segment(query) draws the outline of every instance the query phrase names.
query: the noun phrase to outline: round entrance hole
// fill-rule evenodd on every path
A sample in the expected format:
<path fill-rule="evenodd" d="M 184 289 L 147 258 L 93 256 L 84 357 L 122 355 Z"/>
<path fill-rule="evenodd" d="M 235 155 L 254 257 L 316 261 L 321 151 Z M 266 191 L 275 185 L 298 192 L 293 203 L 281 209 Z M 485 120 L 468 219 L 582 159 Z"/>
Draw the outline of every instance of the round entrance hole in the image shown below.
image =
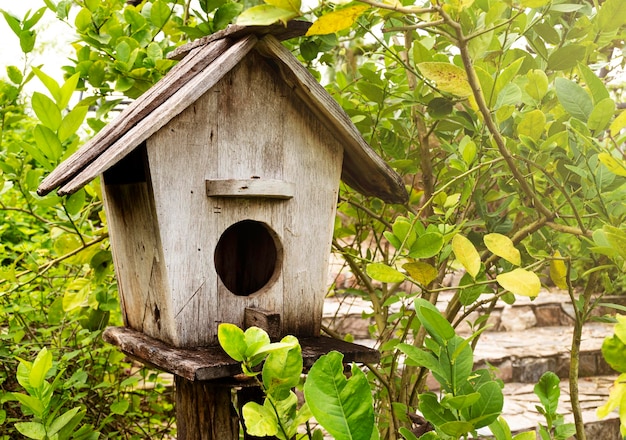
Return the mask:
<path fill-rule="evenodd" d="M 247 296 L 260 290 L 269 283 L 278 271 L 280 264 L 280 253 L 278 237 L 266 224 L 251 220 L 245 220 L 234 224 L 227 228 L 221 236 L 215 249 L 214 260 L 216 270 L 219 277 L 227 289 L 234 294 L 240 296 Z"/>

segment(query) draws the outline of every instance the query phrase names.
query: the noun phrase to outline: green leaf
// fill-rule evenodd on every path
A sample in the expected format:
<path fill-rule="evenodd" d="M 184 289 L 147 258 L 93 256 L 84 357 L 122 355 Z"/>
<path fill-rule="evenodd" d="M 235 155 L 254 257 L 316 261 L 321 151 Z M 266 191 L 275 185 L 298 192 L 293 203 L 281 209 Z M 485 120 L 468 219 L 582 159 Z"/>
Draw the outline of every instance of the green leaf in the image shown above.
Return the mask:
<path fill-rule="evenodd" d="M 579 63 L 577 67 L 583 76 L 587 87 L 591 93 L 592 98 L 594 103 L 596 104 L 605 99 L 611 97 L 603 81 L 585 64 Z"/>
<path fill-rule="evenodd" d="M 606 129 L 613 118 L 616 107 L 614 101 L 610 98 L 605 98 L 595 105 L 591 113 L 587 122 L 587 127 L 592 131 L 597 133 Z"/>
<path fill-rule="evenodd" d="M 43 413 L 45 409 L 43 404 L 41 400 L 37 398 L 20 393 L 15 393 L 11 393 L 12 396 L 31 411 L 37 416 L 40 417 Z"/>
<path fill-rule="evenodd" d="M 495 82 L 495 91 L 496 95 L 502 91 L 504 87 L 512 82 L 524 61 L 524 58 L 519 58 L 503 69 L 498 76 Z"/>
<path fill-rule="evenodd" d="M 19 142 L 18 145 L 25 151 L 34 159 L 47 170 L 51 171 L 56 167 L 46 157 L 40 150 L 39 148 L 33 145 L 28 144 L 24 142 Z"/>
<path fill-rule="evenodd" d="M 481 385 L 477 390 L 481 397 L 473 405 L 462 411 L 466 413 L 466 419 L 470 421 L 474 427 L 475 430 L 489 425 L 495 421 L 500 415 L 502 411 L 504 402 L 504 398 L 502 390 L 497 381 L 489 381 Z"/>
<path fill-rule="evenodd" d="M 369 6 L 365 5 L 355 5 L 327 13 L 318 18 L 309 29 L 305 36 L 332 34 L 351 27 L 355 23 L 359 16 L 369 9 Z"/>
<path fill-rule="evenodd" d="M 437 269 L 428 263 L 422 262 L 416 261 L 418 262 L 406 263 L 401 267 L 406 270 L 410 277 L 415 280 L 423 286 L 428 286 L 431 282 L 437 278 L 438 274 Z"/>
<path fill-rule="evenodd" d="M 61 99 L 61 90 L 59 84 L 51 77 L 46 74 L 37 67 L 32 67 L 31 69 L 44 85 L 48 90 L 55 101 L 59 102 Z"/>
<path fill-rule="evenodd" d="M 371 263 L 367 265 L 366 270 L 367 275 L 373 279 L 385 283 L 396 283 L 404 281 L 405 277 L 403 274 L 394 268 L 387 265 L 383 263 Z"/>
<path fill-rule="evenodd" d="M 47 435 L 50 437 L 54 435 L 71 422 L 81 408 L 77 407 L 67 411 L 60 416 L 55 418 L 48 429 Z M 127 404 L 128 406 L 128 401 L 125 401 Z"/>
<path fill-rule="evenodd" d="M 534 393 L 539 397 L 540 401 L 547 413 L 552 415 L 556 413 L 560 396 L 560 379 L 555 373 L 548 371 L 542 375 L 538 383 L 534 387 Z"/>
<path fill-rule="evenodd" d="M 549 84 L 548 78 L 544 71 L 537 69 L 533 69 L 528 71 L 526 75 L 528 82 L 525 86 L 525 90 L 531 97 L 537 101 L 541 101 L 546 94 L 548 90 Z"/>
<path fill-rule="evenodd" d="M 34 128 L 33 134 L 37 145 L 39 149 L 50 161 L 55 162 L 60 158 L 63 152 L 61 142 L 53 131 L 49 128 L 40 124 Z"/>
<path fill-rule="evenodd" d="M 162 0 L 155 0 L 152 4 L 150 11 L 150 19 L 153 25 L 159 29 L 163 28 L 169 19 L 171 14 L 170 8 L 166 2 Z"/>
<path fill-rule="evenodd" d="M 622 0 L 606 0 L 601 6 L 596 18 L 597 20 L 597 28 L 602 32 L 611 32 L 616 30 L 626 23 L 626 3 Z"/>
<path fill-rule="evenodd" d="M 473 426 L 470 422 L 454 420 L 454 421 L 447 422 L 439 426 L 442 432 L 455 438 L 459 438 L 464 436 L 468 433 L 473 430 Z"/>
<path fill-rule="evenodd" d="M 570 69 L 576 66 L 580 60 L 584 59 L 586 53 L 586 49 L 583 45 L 571 44 L 570 45 L 564 46 L 557 49 L 548 57 L 547 68 L 551 70 L 561 71 Z"/>
<path fill-rule="evenodd" d="M 275 436 L 278 432 L 278 421 L 275 412 L 267 407 L 254 402 L 247 402 L 242 409 L 246 430 L 249 435 L 261 437 L 270 436 Z"/>
<path fill-rule="evenodd" d="M 236 21 L 238 25 L 247 26 L 255 25 L 258 26 L 265 26 L 273 24 L 280 21 L 284 24 L 288 21 L 298 16 L 299 14 L 292 11 L 266 4 L 260 5 L 254 6 L 242 12 L 239 16 Z"/>
<path fill-rule="evenodd" d="M 18 85 L 22 83 L 23 79 L 23 76 L 20 70 L 15 66 L 7 66 L 6 69 L 8 78 L 13 82 L 13 83 Z"/>
<path fill-rule="evenodd" d="M 394 240 L 398 245 L 397 247 L 394 245 L 399 250 L 403 242 L 408 249 L 412 246 L 416 239 L 416 234 L 411 223 L 406 218 L 402 217 L 398 217 L 394 222 L 392 226 L 392 230 L 395 240 Z"/>
<path fill-rule="evenodd" d="M 38 92 L 34 92 L 32 96 L 32 107 L 40 121 L 47 127 L 54 131 L 58 129 L 62 120 L 61 112 L 53 100 L 46 96 Z"/>
<path fill-rule="evenodd" d="M 218 327 L 218 340 L 221 346 L 230 357 L 239 362 L 244 361 L 247 348 L 247 346 L 243 330 L 233 324 L 227 323 L 221 323 Z"/>
<path fill-rule="evenodd" d="M 76 73 L 68 78 L 60 89 L 60 95 L 57 100 L 57 104 L 60 109 L 65 109 L 68 105 L 71 98 L 77 87 L 80 77 L 80 73 Z"/>
<path fill-rule="evenodd" d="M 245 330 L 244 335 L 245 345 L 246 343 L 245 357 L 246 361 L 252 361 L 253 366 L 261 362 L 265 356 L 270 350 L 265 350 L 271 343 L 269 336 L 263 329 L 254 326 Z M 253 362 L 252 357 L 257 357 Z M 258 357 L 260 353 L 263 356 Z"/>
<path fill-rule="evenodd" d="M 127 400 L 121 400 L 111 404 L 110 408 L 111 414 L 114 414 L 121 415 L 125 414 L 129 407 L 129 401 Z"/>
<path fill-rule="evenodd" d="M 555 285 L 559 288 L 564 290 L 568 290 L 567 277 L 567 268 L 564 261 L 561 258 L 561 253 L 557 250 L 554 254 L 554 258 L 550 261 L 549 274 L 550 278 Z"/>
<path fill-rule="evenodd" d="M 71 135 L 75 134 L 82 124 L 89 110 L 88 106 L 77 106 L 64 117 L 59 127 L 58 132 L 59 141 L 63 142 L 68 139 Z"/>
<path fill-rule="evenodd" d="M 46 433 L 44 425 L 38 422 L 23 422 L 19 423 L 15 423 L 15 427 L 21 434 L 30 439 L 40 440 L 46 438 Z"/>
<path fill-rule="evenodd" d="M 19 35 L 20 47 L 25 54 L 31 52 L 34 48 L 36 40 L 36 32 L 29 30 L 23 30 Z"/>
<path fill-rule="evenodd" d="M 463 266 L 470 275 L 475 279 L 480 271 L 481 265 L 481 261 L 480 256 L 474 245 L 465 237 L 457 233 L 452 240 L 452 249 L 456 258 Z"/>
<path fill-rule="evenodd" d="M 519 250 L 515 246 L 511 239 L 501 234 L 495 233 L 485 234 L 483 239 L 486 246 L 489 251 L 517 266 L 521 265 L 521 256 Z"/>
<path fill-rule="evenodd" d="M 242 4 L 234 2 L 229 2 L 221 6 L 220 6 L 214 14 L 213 23 L 214 28 L 220 30 L 226 28 L 232 21 L 236 17 L 240 14 L 243 8 Z"/>
<path fill-rule="evenodd" d="M 50 352 L 44 347 L 38 354 L 32 366 L 29 376 L 29 382 L 30 386 L 34 389 L 40 389 L 44 383 L 45 377 L 48 372 L 52 367 L 52 353 Z"/>
<path fill-rule="evenodd" d="M 367 378 L 363 372 L 353 364 L 350 379 L 346 379 L 343 373 L 343 354 L 336 352 L 331 352 L 317 360 L 310 370 L 304 386 L 304 395 L 311 411 L 316 420 L 337 440 L 360 439 L 370 439 L 374 428 L 374 413 L 372 393 Z"/>
<path fill-rule="evenodd" d="M 555 81 L 555 87 L 558 100 L 566 111 L 572 116 L 586 123 L 593 109 L 593 105 L 592 100 L 588 93 L 580 86 L 571 80 L 559 77 Z"/>
<path fill-rule="evenodd" d="M 439 427 L 447 423 L 455 421 L 456 419 L 452 411 L 444 407 L 437 401 L 437 397 L 432 393 L 419 394 L 419 408 L 425 418 L 436 427 Z"/>
<path fill-rule="evenodd" d="M 481 394 L 477 392 L 473 392 L 475 393 L 463 394 L 455 396 L 451 394 L 446 394 L 441 401 L 441 405 L 451 409 L 458 410 L 465 409 L 472 405 L 476 402 L 481 398 Z"/>
<path fill-rule="evenodd" d="M 626 373 L 626 356 L 623 355 L 626 353 L 626 346 L 616 335 L 604 339 L 601 349 L 603 357 L 612 369 L 621 373 Z"/>
<path fill-rule="evenodd" d="M 406 364 L 408 365 L 424 367 L 436 374 L 442 376 L 446 373 L 441 367 L 436 357 L 431 353 L 408 344 L 404 343 L 400 343 L 395 347 L 407 356 Z"/>
<path fill-rule="evenodd" d="M 510 272 L 497 275 L 496 279 L 499 285 L 514 294 L 531 297 L 535 297 L 540 293 L 541 285 L 539 278 L 535 273 L 519 268 L 517 268 Z"/>
<path fill-rule="evenodd" d="M 289 10 L 294 12 L 300 14 L 301 0 L 264 0 L 266 4 L 272 5 L 282 9 Z"/>
<path fill-rule="evenodd" d="M 416 313 L 419 320 L 431 337 L 440 345 L 444 345 L 445 341 L 449 341 L 456 336 L 454 329 L 448 321 L 442 316 L 440 311 L 433 305 L 429 302 L 421 298 L 416 298 L 414 301 Z"/>
<path fill-rule="evenodd" d="M 297 340 L 294 336 L 287 336 L 280 342 L 294 344 L 294 348 L 280 350 L 272 352 L 267 357 L 263 366 L 262 375 L 262 379 L 267 393 L 276 399 L 281 400 L 288 397 L 290 390 L 299 384 L 301 373 L 302 375 L 303 363 L 301 348 Z"/>
<path fill-rule="evenodd" d="M 436 83 L 437 88 L 443 92 L 452 94 L 461 97 L 468 97 L 473 94 L 467 78 L 465 70 L 453 64 L 444 62 L 423 62 L 416 65 L 420 71 L 427 79 Z"/>
<path fill-rule="evenodd" d="M 518 136 L 527 136 L 536 141 L 537 141 L 541 138 L 545 128 L 546 122 L 546 116 L 540 109 L 536 109 L 521 115 L 521 120 L 517 127 Z"/>
<path fill-rule="evenodd" d="M 437 232 L 427 232 L 417 237 L 417 238 L 411 247 L 409 256 L 413 258 L 424 258 L 422 259 L 430 258 L 438 254 L 444 246 L 444 239 L 443 235 Z"/>

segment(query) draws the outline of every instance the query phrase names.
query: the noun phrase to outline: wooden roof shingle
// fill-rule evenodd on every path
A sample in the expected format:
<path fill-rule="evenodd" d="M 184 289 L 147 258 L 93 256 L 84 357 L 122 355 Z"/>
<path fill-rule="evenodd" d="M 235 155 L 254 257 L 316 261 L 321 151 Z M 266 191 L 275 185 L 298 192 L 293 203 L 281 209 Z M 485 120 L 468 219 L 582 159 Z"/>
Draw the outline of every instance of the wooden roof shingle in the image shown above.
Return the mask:
<path fill-rule="evenodd" d="M 37 192 L 44 195 L 58 188 L 58 194 L 63 195 L 74 193 L 96 177 L 117 163 L 213 87 L 253 49 L 273 61 L 278 68 L 281 77 L 344 146 L 344 159 L 341 180 L 364 195 L 378 197 L 390 203 L 405 203 L 408 197 L 400 176 L 392 169 L 371 149 L 347 115 L 325 90 L 290 52 L 276 38 L 288 38 L 305 33 L 308 24 L 301 22 L 291 22 L 287 28 L 281 25 L 258 27 L 231 26 L 223 31 L 178 48 L 172 56 L 180 61 L 161 80 L 122 111 L 120 115 L 47 176 L 40 185 Z"/>

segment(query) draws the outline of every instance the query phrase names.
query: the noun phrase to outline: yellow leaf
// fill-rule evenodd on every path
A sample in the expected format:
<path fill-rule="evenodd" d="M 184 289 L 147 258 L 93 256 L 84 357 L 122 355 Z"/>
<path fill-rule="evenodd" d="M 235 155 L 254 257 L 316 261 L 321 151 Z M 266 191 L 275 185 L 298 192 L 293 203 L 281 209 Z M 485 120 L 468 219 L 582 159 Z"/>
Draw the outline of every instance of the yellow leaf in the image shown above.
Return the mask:
<path fill-rule="evenodd" d="M 334 33 L 351 27 L 360 15 L 370 7 L 362 4 L 353 6 L 333 11 L 322 16 L 310 27 L 305 36 L 318 35 L 324 35 Z"/>
<path fill-rule="evenodd" d="M 550 278 L 557 287 L 564 290 L 568 289 L 567 280 L 567 268 L 563 260 L 560 259 L 561 255 L 559 251 L 554 252 L 554 259 L 550 263 L 549 274 Z"/>
<path fill-rule="evenodd" d="M 484 242 L 488 250 L 500 257 L 517 266 L 521 265 L 521 256 L 519 250 L 514 245 L 512 241 L 507 237 L 501 234 L 495 233 L 491 233 L 484 236 Z"/>
<path fill-rule="evenodd" d="M 529 137 L 536 141 L 540 139 L 543 133 L 546 123 L 546 117 L 542 111 L 538 109 L 536 109 L 522 115 L 521 120 L 517 127 L 517 131 L 519 135 L 524 135 Z"/>
<path fill-rule="evenodd" d="M 453 64 L 444 62 L 422 62 L 417 65 L 424 77 L 436 83 L 437 88 L 442 91 L 448 93 L 461 97 L 467 97 L 473 94 L 467 79 L 465 70 Z"/>
<path fill-rule="evenodd" d="M 470 240 L 460 234 L 456 234 L 452 240 L 452 248 L 457 260 L 461 263 L 469 274 L 474 278 L 478 275 L 481 265 L 480 255 Z"/>
<path fill-rule="evenodd" d="M 620 176 L 626 177 L 626 161 L 621 160 L 616 158 L 605 152 L 603 152 L 598 155 L 598 159 L 613 173 Z"/>
<path fill-rule="evenodd" d="M 615 410 L 619 406 L 626 405 L 626 373 L 620 375 L 611 388 L 608 400 L 605 404 L 597 409 L 597 417 L 601 419 L 607 416 Z"/>
<path fill-rule="evenodd" d="M 522 7 L 529 8 L 539 8 L 544 6 L 548 4 L 551 0 L 521 0 L 520 3 Z"/>
<path fill-rule="evenodd" d="M 610 125 L 610 132 L 611 136 L 616 136 L 622 129 L 626 127 L 626 111 L 622 111 L 613 121 Z"/>
<path fill-rule="evenodd" d="M 407 263 L 402 266 L 408 273 L 411 277 L 422 285 L 426 286 L 436 279 L 438 275 L 437 269 L 431 265 L 426 263 L 417 261 L 418 262 Z"/>
<path fill-rule="evenodd" d="M 541 287 L 541 283 L 538 276 L 534 273 L 520 268 L 517 268 L 510 272 L 501 274 L 495 278 L 500 286 L 514 294 L 531 297 L 535 297 L 539 294 Z"/>
<path fill-rule="evenodd" d="M 296 17 L 300 14 L 291 10 L 287 10 L 268 4 L 254 6 L 242 12 L 237 19 L 237 24 L 244 26 L 265 26 L 280 22 L 286 24 L 287 21 Z"/>
<path fill-rule="evenodd" d="M 278 8 L 291 11 L 300 15 L 301 15 L 300 9 L 301 5 L 301 0 L 265 0 L 266 4 L 272 5 Z"/>

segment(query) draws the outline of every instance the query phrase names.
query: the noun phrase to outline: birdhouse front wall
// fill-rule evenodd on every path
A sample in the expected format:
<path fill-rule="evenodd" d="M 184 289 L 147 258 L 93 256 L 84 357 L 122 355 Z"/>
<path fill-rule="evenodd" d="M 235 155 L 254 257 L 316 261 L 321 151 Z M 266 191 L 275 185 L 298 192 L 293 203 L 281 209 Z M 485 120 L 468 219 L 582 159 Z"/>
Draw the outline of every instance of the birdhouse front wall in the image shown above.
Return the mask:
<path fill-rule="evenodd" d="M 307 337 L 319 334 L 343 152 L 343 147 L 262 56 L 253 51 L 215 86 L 149 139 L 146 144 L 145 157 L 134 160 L 146 166 L 144 182 L 108 183 L 105 175 L 106 205 L 122 304 L 127 325 L 177 346 L 211 345 L 217 343 L 217 326 L 223 321 L 243 326 L 245 307 L 256 307 L 280 313 L 283 333 Z M 207 195 L 207 186 L 226 189 L 224 193 Z M 253 187 L 253 194 L 245 193 Z"/>

